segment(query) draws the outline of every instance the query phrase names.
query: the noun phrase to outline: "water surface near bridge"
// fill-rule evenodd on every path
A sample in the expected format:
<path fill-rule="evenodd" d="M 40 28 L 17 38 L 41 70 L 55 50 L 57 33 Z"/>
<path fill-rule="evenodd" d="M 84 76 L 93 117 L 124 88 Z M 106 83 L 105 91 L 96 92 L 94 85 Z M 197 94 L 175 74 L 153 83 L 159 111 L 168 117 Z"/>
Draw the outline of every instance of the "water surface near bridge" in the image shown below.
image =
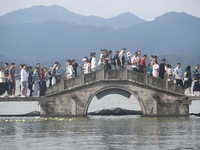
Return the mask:
<path fill-rule="evenodd" d="M 37 117 L 20 118 L 6 117 L 0 118 L 0 150 L 16 149 L 17 150 L 45 150 L 43 149 L 52 150 L 58 149 L 76 150 L 84 149 L 97 150 L 104 150 L 139 149 L 143 150 L 148 149 L 158 150 L 161 149 L 193 149 L 197 150 L 200 149 L 200 117 L 191 116 L 189 117 L 165 117 L 161 118 L 153 117 L 131 116 L 86 116 L 88 117 L 70 118 L 48 118 L 48 119 Z M 136 110 L 141 110 L 139 104 L 133 95 L 129 99 L 118 96 L 109 95 L 103 99 L 98 100 L 95 96 L 90 105 L 89 111 L 93 111 L 105 108 L 119 107 Z M 193 101 L 190 107 L 190 113 L 200 113 L 200 101 Z"/>
<path fill-rule="evenodd" d="M 76 150 L 85 149 L 95 150 L 110 149 L 152 149 L 156 150 L 161 149 L 200 149 L 200 118 L 196 117 L 184 117 L 150 118 L 139 116 L 90 116 L 82 118 L 69 118 L 53 120 L 51 119 L 47 120 L 39 118 L 1 118 L 0 127 L 0 149 L 3 150 L 13 149 L 22 150 L 49 149 L 47 150 L 60 149 Z"/>
<path fill-rule="evenodd" d="M 109 149 L 113 150 L 130 149 L 152 149 L 156 150 L 163 149 L 200 149 L 200 117 L 191 116 L 189 117 L 167 117 L 161 118 L 153 117 L 131 116 L 86 116 L 88 117 L 68 118 L 51 118 L 29 117 L 25 118 L 13 117 L 8 118 L 4 117 L 0 117 L 0 150 L 16 149 L 17 150 L 42 150 L 46 149 L 50 150 L 58 149 L 77 150 L 84 149 L 96 150 Z M 108 96 L 103 99 L 99 100 L 95 98 L 91 101 L 90 111 L 97 109 L 105 108 L 118 107 L 131 108 L 135 110 L 140 110 L 139 104 L 134 97 L 122 99 L 122 97 L 116 97 L 112 98 Z M 200 112 L 199 107 L 200 101 L 195 101 L 190 112 Z"/>

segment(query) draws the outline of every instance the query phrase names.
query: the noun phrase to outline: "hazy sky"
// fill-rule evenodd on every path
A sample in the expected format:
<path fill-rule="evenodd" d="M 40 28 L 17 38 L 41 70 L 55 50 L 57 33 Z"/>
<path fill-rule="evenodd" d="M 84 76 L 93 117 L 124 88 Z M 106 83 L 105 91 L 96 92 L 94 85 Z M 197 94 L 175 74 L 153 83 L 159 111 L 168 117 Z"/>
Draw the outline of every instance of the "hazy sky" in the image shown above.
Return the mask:
<path fill-rule="evenodd" d="M 12 11 L 24 8 L 27 8 L 36 5 L 45 5 L 47 6 L 56 4 L 66 8 L 71 11 L 80 14 L 88 16 L 93 15 L 108 18 L 115 16 L 124 12 L 130 12 L 143 19 L 148 20 L 153 20 L 154 18 L 163 14 L 170 11 L 185 12 L 192 15 L 199 17 L 200 17 L 200 0 L 0 0 L 0 16 Z"/>

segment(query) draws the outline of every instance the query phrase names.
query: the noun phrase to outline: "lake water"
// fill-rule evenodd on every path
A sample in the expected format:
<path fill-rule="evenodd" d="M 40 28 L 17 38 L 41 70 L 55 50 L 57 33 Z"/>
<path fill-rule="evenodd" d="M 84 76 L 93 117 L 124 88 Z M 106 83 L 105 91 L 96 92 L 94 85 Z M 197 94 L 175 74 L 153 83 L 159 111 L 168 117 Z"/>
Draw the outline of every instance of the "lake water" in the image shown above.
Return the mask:
<path fill-rule="evenodd" d="M 13 150 L 11 149 L 20 150 L 45 150 L 43 149 L 52 150 L 82 150 L 123 150 L 141 149 L 143 150 L 148 149 L 156 150 L 189 149 L 200 150 L 200 117 L 191 116 L 189 117 L 167 117 L 161 118 L 153 117 L 131 116 L 86 116 L 88 117 L 68 118 L 48 118 L 32 117 L 20 118 L 18 117 L 0 118 L 0 150 Z M 109 95 L 103 99 L 99 100 L 95 98 L 93 99 L 89 108 L 89 111 L 93 111 L 105 108 L 116 107 L 131 108 L 137 110 L 141 110 L 137 101 L 133 96 L 129 99 L 118 96 L 113 98 L 113 95 Z M 200 101 L 196 101 L 194 109 L 190 109 L 199 112 Z"/>
<path fill-rule="evenodd" d="M 200 149 L 200 118 L 194 117 L 187 117 L 169 118 L 171 117 L 163 118 L 150 118 L 139 116 L 100 116 L 87 116 L 89 117 L 77 118 L 67 118 L 55 119 L 49 118 L 49 120 L 42 118 L 1 118 L 0 127 L 0 150 L 7 150 L 15 149 L 20 150 L 45 150 L 43 149 L 52 150 L 58 149 L 61 150 L 81 150 L 79 149 L 87 150 L 114 150 L 145 149 L 157 150 L 162 149 L 170 150 L 175 149 Z"/>
<path fill-rule="evenodd" d="M 87 150 L 131 150 L 135 149 L 150 150 L 167 150 L 178 149 L 180 150 L 185 149 L 200 150 L 200 117 L 191 116 L 189 117 L 165 117 L 161 118 L 153 117 L 131 116 L 86 116 L 88 117 L 68 118 L 51 118 L 29 117 L 20 118 L 18 117 L 0 118 L 0 150 L 13 150 L 11 149 L 20 150 L 56 150 Z M 118 95 L 109 95 L 104 98 L 99 100 L 95 97 L 90 104 L 88 112 L 94 111 L 105 108 L 113 108 L 118 107 L 135 110 L 141 110 L 139 104 L 133 95 L 129 99 Z M 200 113 L 200 101 L 193 101 L 190 107 L 190 113 Z"/>

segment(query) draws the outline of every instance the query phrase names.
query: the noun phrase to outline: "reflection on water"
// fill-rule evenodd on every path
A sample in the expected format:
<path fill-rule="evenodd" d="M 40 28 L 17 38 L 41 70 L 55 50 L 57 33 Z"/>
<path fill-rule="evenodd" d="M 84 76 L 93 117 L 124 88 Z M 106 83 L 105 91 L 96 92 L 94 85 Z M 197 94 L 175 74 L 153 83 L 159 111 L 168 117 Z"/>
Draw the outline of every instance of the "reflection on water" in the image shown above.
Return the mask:
<path fill-rule="evenodd" d="M 32 149 L 78 149 L 76 150 L 85 149 L 90 149 L 94 150 L 99 149 L 152 149 L 156 150 L 159 149 L 200 149 L 200 118 L 195 117 L 161 118 L 150 118 L 139 116 L 101 116 L 89 116 L 85 118 L 73 118 L 71 119 L 67 118 L 58 120 L 49 119 L 49 120 L 30 118 L 22 118 L 21 121 L 16 121 L 17 118 L 1 118 L 0 127 L 0 150 L 15 149 Z"/>
<path fill-rule="evenodd" d="M 107 96 L 106 96 L 101 99 L 97 99 L 97 97 L 94 97 L 91 102 L 88 109 L 88 112 L 93 112 L 98 110 L 114 108 L 118 108 L 118 107 L 130 110 L 141 110 L 141 108 L 137 99 L 132 95 L 131 94 L 130 98 L 127 98 L 121 95 L 115 94 L 111 94 Z"/>
<path fill-rule="evenodd" d="M 89 106 L 88 111 L 89 112 L 93 112 L 99 110 L 112 108 L 116 108 L 118 107 L 131 110 L 141 110 L 141 108 L 138 101 L 134 95 L 130 95 L 132 96 L 129 98 L 124 97 L 120 95 L 115 94 L 111 94 L 107 96 L 106 96 L 101 99 L 98 100 L 96 97 L 93 98 Z M 189 104 L 189 113 L 193 113 L 197 114 L 200 113 L 200 100 L 195 100 L 193 101 L 192 102 L 190 106 Z"/>

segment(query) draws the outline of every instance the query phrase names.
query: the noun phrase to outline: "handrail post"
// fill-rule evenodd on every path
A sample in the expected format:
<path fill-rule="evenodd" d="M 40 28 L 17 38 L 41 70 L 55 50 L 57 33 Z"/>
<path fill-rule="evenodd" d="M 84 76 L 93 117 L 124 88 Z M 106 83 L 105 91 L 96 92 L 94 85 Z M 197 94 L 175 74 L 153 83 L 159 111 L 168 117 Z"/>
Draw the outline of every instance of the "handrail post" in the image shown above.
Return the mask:
<path fill-rule="evenodd" d="M 166 81 L 166 89 L 169 90 L 169 83 L 167 79 L 165 79 Z"/>
<path fill-rule="evenodd" d="M 128 81 L 129 77 L 129 71 L 130 70 L 126 69 L 126 78 Z"/>
<path fill-rule="evenodd" d="M 145 83 L 147 86 L 148 82 L 148 74 L 145 73 Z"/>
<path fill-rule="evenodd" d="M 83 72 L 81 75 L 81 84 L 84 85 L 85 83 L 85 74 Z"/>

